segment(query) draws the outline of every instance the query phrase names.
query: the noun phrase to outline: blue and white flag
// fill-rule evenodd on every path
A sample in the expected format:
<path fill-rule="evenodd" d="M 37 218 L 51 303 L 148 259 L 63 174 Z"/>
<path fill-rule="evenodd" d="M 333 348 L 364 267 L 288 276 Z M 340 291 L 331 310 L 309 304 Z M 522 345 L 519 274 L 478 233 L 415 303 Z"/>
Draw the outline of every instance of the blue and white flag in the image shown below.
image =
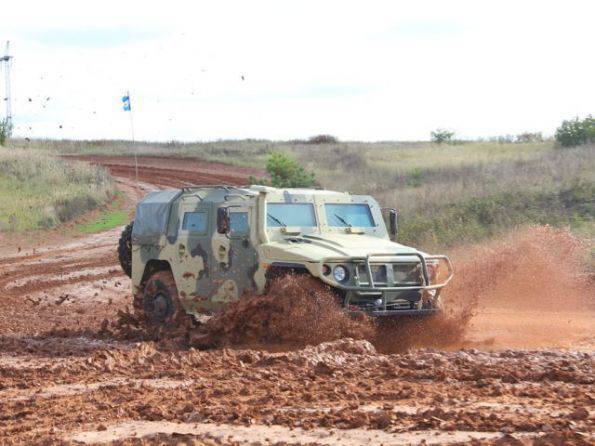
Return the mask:
<path fill-rule="evenodd" d="M 129 94 L 126 94 L 126 95 L 122 97 L 123 109 L 125 111 L 131 111 L 131 105 L 130 98 Z"/>

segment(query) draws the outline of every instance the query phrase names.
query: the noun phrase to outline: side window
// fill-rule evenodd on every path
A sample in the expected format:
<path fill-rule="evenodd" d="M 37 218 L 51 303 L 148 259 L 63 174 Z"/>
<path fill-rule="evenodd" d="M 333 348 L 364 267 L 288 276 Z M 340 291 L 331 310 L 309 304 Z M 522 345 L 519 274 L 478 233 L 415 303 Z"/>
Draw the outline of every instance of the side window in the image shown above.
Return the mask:
<path fill-rule="evenodd" d="M 207 216 L 207 212 L 186 212 L 183 219 L 182 230 L 186 230 L 193 233 L 206 234 L 207 230 L 208 220 Z"/>
<path fill-rule="evenodd" d="M 230 235 L 244 235 L 249 233 L 249 216 L 247 212 L 230 212 Z"/>

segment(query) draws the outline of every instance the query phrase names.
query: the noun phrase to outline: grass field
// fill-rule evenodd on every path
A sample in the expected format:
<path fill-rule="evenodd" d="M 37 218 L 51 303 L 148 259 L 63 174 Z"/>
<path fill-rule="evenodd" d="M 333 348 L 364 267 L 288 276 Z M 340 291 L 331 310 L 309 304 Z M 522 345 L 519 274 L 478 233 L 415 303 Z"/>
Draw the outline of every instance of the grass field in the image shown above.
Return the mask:
<path fill-rule="evenodd" d="M 13 232 L 27 230 L 48 228 L 69 221 L 102 204 L 114 193 L 114 187 L 107 171 L 103 168 L 90 166 L 84 163 L 63 161 L 47 152 L 34 150 L 20 151 L 0 149 L 0 230 Z"/>
<path fill-rule="evenodd" d="M 125 210 L 125 195 L 120 191 L 116 191 L 109 205 L 103 206 L 98 216 L 90 219 L 86 222 L 78 224 L 75 228 L 76 232 L 89 234 L 104 231 L 127 224 L 130 220 L 131 216 L 129 211 Z"/>
<path fill-rule="evenodd" d="M 351 142 L 315 145 L 300 143 L 251 140 L 245 141 L 219 141 L 207 143 L 132 143 L 121 141 L 17 141 L 11 144 L 23 148 L 45 149 L 62 153 L 128 155 L 136 150 L 138 154 L 189 157 L 263 168 L 268 154 L 274 150 L 289 153 L 314 172 L 320 185 L 329 188 L 374 195 L 384 206 L 396 207 L 400 213 L 400 241 L 429 249 L 479 240 L 509 231 L 521 224 L 549 224 L 557 226 L 568 226 L 592 237 L 595 232 L 595 211 L 593 199 L 595 195 L 595 145 L 568 149 L 557 149 L 552 142 L 532 143 L 463 142 L 455 145 L 438 145 L 425 142 L 387 142 L 371 143 Z"/>

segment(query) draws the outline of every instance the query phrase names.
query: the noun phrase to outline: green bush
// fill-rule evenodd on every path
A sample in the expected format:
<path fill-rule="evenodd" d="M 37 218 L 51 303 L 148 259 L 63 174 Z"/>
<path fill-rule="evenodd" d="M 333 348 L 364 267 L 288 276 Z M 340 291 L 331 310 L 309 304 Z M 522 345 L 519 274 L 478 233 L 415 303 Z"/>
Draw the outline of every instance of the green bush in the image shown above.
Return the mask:
<path fill-rule="evenodd" d="M 334 136 L 326 134 L 322 134 L 314 136 L 313 136 L 308 139 L 308 143 L 311 144 L 333 144 L 338 143 L 338 139 Z"/>
<path fill-rule="evenodd" d="M 270 176 L 271 180 L 263 179 L 259 179 L 251 178 L 251 182 L 256 182 L 281 188 L 304 187 L 312 187 L 315 183 L 315 177 L 313 173 L 307 171 L 293 158 L 281 152 L 273 152 L 269 154 L 266 163 L 266 171 Z"/>
<path fill-rule="evenodd" d="M 431 132 L 431 141 L 439 144 L 452 142 L 455 134 L 455 132 L 443 129 L 438 129 L 436 130 Z"/>
<path fill-rule="evenodd" d="M 584 144 L 595 142 L 595 119 L 590 115 L 581 121 L 578 117 L 572 120 L 565 120 L 560 127 L 556 130 L 555 139 L 562 147 L 572 147 Z"/>

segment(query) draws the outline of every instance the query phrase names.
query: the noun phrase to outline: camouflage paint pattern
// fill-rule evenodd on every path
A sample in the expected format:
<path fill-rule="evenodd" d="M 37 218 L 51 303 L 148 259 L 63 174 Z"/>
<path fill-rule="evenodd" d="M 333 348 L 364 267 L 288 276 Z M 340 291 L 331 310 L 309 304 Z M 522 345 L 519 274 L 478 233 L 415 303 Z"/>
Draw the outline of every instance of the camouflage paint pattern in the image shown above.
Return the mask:
<path fill-rule="evenodd" d="M 351 259 L 365 257 L 369 254 L 397 253 L 402 257 L 383 260 L 391 271 L 389 275 L 392 279 L 392 262 L 419 263 L 420 251 L 397 243 L 390 240 L 378 203 L 371 197 L 331 191 L 307 189 L 278 189 L 261 186 L 245 188 L 214 186 L 187 188 L 171 203 L 167 230 L 155 244 L 133 244 L 132 282 L 134 289 L 142 289 L 145 270 L 151 262 L 166 262 L 172 270 L 182 304 L 189 313 L 211 313 L 220 309 L 246 292 L 264 293 L 266 282 L 266 272 L 269 267 L 299 266 L 329 285 L 341 289 L 357 287 L 360 274 Z M 316 227 L 267 227 L 266 222 L 266 207 L 270 203 L 311 203 L 318 223 Z M 325 214 L 325 203 L 361 203 L 369 206 L 375 225 L 367 229 L 330 226 Z M 248 230 L 243 233 L 220 234 L 217 230 L 217 209 L 226 206 L 230 214 L 237 212 L 247 214 Z M 184 228 L 184 215 L 194 212 L 204 213 L 207 225 L 201 231 Z M 332 268 L 340 263 L 348 269 L 350 277 L 346 283 L 336 282 L 332 274 L 324 274 L 323 264 Z M 394 300 L 399 298 L 399 292 L 390 294 Z M 347 292 L 357 296 L 357 289 Z"/>

